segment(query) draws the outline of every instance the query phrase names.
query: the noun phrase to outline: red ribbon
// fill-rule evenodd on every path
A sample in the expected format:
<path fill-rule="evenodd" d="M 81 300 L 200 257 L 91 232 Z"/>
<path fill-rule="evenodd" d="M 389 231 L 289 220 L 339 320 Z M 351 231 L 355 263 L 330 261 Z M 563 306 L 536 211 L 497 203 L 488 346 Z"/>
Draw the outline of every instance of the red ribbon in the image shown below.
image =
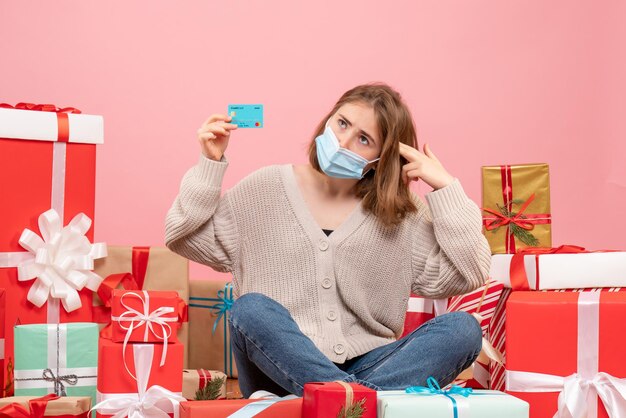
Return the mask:
<path fill-rule="evenodd" d="M 1 408 L 0 409 L 0 418 L 44 418 L 46 408 L 49 401 L 59 399 L 59 396 L 54 394 L 49 394 L 39 398 L 29 400 L 29 408 L 27 408 L 18 403 L 12 403 Z M 58 418 L 77 418 L 77 415 L 64 414 L 55 416 Z M 82 417 L 87 417 L 88 411 L 86 411 L 78 416 Z"/>
<path fill-rule="evenodd" d="M 54 112 L 57 114 L 58 131 L 57 137 L 57 141 L 67 143 L 69 139 L 69 120 L 68 115 L 69 113 L 80 114 L 81 110 L 71 107 L 60 108 L 52 104 L 19 103 L 14 106 L 6 103 L 0 103 L 0 108 L 4 108 L 35 111 Z"/>
<path fill-rule="evenodd" d="M 524 259 L 525 255 L 535 255 L 535 259 L 537 275 L 537 286 L 539 281 L 538 256 L 544 254 L 563 254 L 568 253 L 573 254 L 578 253 L 601 252 L 606 252 L 609 250 L 589 251 L 582 247 L 573 245 L 562 245 L 558 247 L 528 247 L 517 251 L 512 257 L 510 265 L 510 280 L 512 290 L 517 290 L 521 291 L 530 290 L 528 279 L 525 268 Z"/>
<path fill-rule="evenodd" d="M 139 287 L 139 289 L 143 289 L 146 275 L 149 258 L 150 247 L 132 247 L 132 273 L 136 280 Z"/>
<path fill-rule="evenodd" d="M 197 371 L 199 376 L 199 380 L 198 389 L 203 389 L 212 379 L 212 377 L 209 371 L 202 369 L 198 369 Z"/>
<path fill-rule="evenodd" d="M 128 273 L 120 273 L 116 274 L 112 274 L 105 278 L 98 289 L 97 294 L 104 304 L 101 306 L 96 306 L 92 307 L 92 311 L 93 321 L 97 323 L 108 323 L 107 327 L 101 330 L 101 334 L 110 335 L 111 307 L 111 301 L 113 290 L 117 288 L 121 285 L 123 289 L 130 290 L 139 290 L 138 284 L 132 274 Z"/>
<path fill-rule="evenodd" d="M 487 217 L 483 217 L 483 224 L 487 230 L 493 230 L 503 226 L 507 226 L 505 249 L 506 253 L 516 253 L 515 238 L 510 229 L 510 224 L 514 224 L 526 230 L 532 230 L 536 224 L 551 224 L 551 214 L 524 214 L 524 212 L 530 204 L 535 198 L 534 192 L 524 203 L 515 216 L 509 217 L 491 209 L 485 208 L 481 209 L 496 216 L 495 218 Z M 510 165 L 500 165 L 503 201 L 508 213 L 512 212 L 513 197 L 512 184 L 512 171 Z"/>

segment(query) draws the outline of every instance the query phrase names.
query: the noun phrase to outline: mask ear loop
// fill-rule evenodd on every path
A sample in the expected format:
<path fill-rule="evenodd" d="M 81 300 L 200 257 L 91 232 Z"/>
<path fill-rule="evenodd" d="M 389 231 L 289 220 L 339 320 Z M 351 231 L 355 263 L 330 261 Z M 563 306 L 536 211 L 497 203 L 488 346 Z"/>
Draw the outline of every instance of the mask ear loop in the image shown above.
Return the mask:
<path fill-rule="evenodd" d="M 362 177 L 365 177 L 370 171 L 375 170 L 378 164 L 373 164 L 376 163 L 380 160 L 380 157 L 377 158 L 368 162 L 368 164 L 369 168 L 362 174 Z"/>

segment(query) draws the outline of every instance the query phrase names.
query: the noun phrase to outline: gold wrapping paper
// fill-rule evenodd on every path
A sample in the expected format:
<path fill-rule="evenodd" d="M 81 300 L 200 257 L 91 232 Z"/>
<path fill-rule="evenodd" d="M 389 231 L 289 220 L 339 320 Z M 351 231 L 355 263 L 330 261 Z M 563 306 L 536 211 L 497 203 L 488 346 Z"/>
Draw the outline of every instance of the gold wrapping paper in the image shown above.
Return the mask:
<path fill-rule="evenodd" d="M 237 377 L 237 370 L 233 360 L 231 374 L 229 364 L 225 364 L 224 347 L 226 337 L 226 344 L 230 345 L 230 332 L 225 337 L 223 321 L 227 320 L 223 316 L 213 333 L 213 326 L 218 316 L 213 310 L 202 307 L 197 307 L 193 305 L 209 306 L 215 303 L 210 301 L 198 301 L 193 298 L 217 298 L 218 291 L 223 290 L 227 281 L 221 280 L 190 280 L 191 301 L 188 312 L 189 320 L 189 364 L 188 368 L 193 369 L 218 370 L 223 371 L 230 377 Z M 229 353 L 226 359 L 227 363 L 231 361 Z"/>
<path fill-rule="evenodd" d="M 89 411 L 91 407 L 91 397 L 62 397 L 51 401 L 46 405 L 45 416 L 50 417 L 62 415 L 79 415 Z M 29 400 L 38 398 L 41 396 L 12 396 L 14 397 L 0 398 L 0 408 L 13 403 L 18 403 L 28 409 L 29 407 Z"/>
<path fill-rule="evenodd" d="M 550 189 L 548 164 L 541 164 L 531 164 L 511 165 L 511 187 L 513 199 L 526 202 L 534 192 L 535 197 L 522 214 L 527 215 L 550 215 Z M 483 166 L 482 171 L 482 207 L 500 212 L 497 205 L 504 207 L 503 187 L 501 166 Z M 507 234 L 509 230 L 506 225 L 490 231 L 483 229 L 493 254 L 500 254 L 507 253 Z M 539 247 L 551 247 L 551 223 L 546 224 L 535 224 L 528 232 L 537 238 Z M 515 236 L 515 250 L 528 247 Z M 512 209 L 514 213 L 519 210 L 522 204 L 514 204 Z M 491 213 L 483 212 L 483 217 L 493 217 Z M 514 253 L 514 249 L 510 249 L 508 253 Z"/>
<path fill-rule="evenodd" d="M 143 290 L 175 290 L 183 300 L 188 303 L 189 297 L 188 260 L 172 252 L 164 247 L 151 247 L 150 250 Z M 119 273 L 132 272 L 132 246 L 108 246 L 108 257 L 96 260 L 94 272 L 104 278 L 111 274 Z M 183 323 L 177 335 L 180 342 L 185 345 L 184 356 L 184 368 L 188 364 L 189 323 Z M 101 305 L 101 300 L 94 293 L 94 306 Z"/>
<path fill-rule="evenodd" d="M 196 369 L 185 369 L 183 372 L 183 383 L 182 396 L 189 400 L 195 400 L 196 393 L 200 388 L 200 371 Z M 209 376 L 211 381 L 221 378 L 225 378 L 221 389 L 219 399 L 226 398 L 226 385 L 227 379 L 225 374 L 219 371 L 207 370 L 203 371 Z"/>

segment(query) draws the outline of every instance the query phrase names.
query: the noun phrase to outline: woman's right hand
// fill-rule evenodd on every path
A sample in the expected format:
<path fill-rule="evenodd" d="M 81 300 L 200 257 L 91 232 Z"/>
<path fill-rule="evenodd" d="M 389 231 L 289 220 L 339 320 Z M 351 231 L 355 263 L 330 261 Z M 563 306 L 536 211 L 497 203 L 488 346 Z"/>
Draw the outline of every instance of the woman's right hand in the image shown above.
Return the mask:
<path fill-rule="evenodd" d="M 198 139 L 201 145 L 202 152 L 205 157 L 216 161 L 220 161 L 228 145 L 231 130 L 237 129 L 237 125 L 229 123 L 232 119 L 230 116 L 219 114 L 214 114 L 206 120 L 198 130 Z"/>

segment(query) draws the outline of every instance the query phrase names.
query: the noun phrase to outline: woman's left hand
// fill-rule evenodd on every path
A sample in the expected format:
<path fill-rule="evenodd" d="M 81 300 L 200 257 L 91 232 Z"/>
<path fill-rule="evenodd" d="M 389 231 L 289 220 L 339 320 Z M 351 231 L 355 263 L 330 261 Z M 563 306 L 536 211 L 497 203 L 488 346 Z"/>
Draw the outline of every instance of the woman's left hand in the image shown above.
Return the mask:
<path fill-rule="evenodd" d="M 402 167 L 402 176 L 404 181 L 407 185 L 412 181 L 416 181 L 420 178 L 435 190 L 442 188 L 452 183 L 454 177 L 448 173 L 427 144 L 424 143 L 423 152 L 403 143 L 400 143 L 400 155 L 409 162 Z"/>

